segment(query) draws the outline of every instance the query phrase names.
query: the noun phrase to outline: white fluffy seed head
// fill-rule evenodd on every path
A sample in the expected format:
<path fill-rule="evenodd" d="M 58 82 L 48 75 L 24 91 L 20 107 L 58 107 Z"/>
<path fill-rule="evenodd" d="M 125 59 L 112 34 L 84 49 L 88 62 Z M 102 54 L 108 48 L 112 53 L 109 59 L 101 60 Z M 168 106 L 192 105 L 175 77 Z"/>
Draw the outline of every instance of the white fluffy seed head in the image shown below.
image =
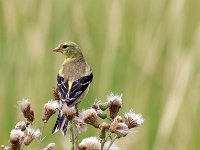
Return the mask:
<path fill-rule="evenodd" d="M 15 125 L 15 129 L 19 129 L 23 131 L 26 129 L 27 125 L 28 125 L 26 121 L 21 121 L 17 122 L 17 124 Z"/>
<path fill-rule="evenodd" d="M 92 115 L 97 116 L 97 113 L 95 109 L 91 108 L 86 110 L 85 110 L 80 113 L 80 117 L 84 120 L 86 118 L 87 118 Z"/>
<path fill-rule="evenodd" d="M 83 139 L 79 145 L 79 150 L 100 150 L 101 149 L 101 145 L 100 142 L 97 137 L 91 137 Z"/>
<path fill-rule="evenodd" d="M 12 131 L 11 129 L 10 138 L 11 139 L 17 139 L 22 140 L 24 137 L 25 136 L 24 132 L 18 129 L 13 129 Z"/>
<path fill-rule="evenodd" d="M 73 119 L 74 124 L 75 123 L 79 134 L 87 131 L 87 124 L 85 123 L 84 122 L 80 117 L 75 116 Z"/>
<path fill-rule="evenodd" d="M 50 100 L 52 101 L 47 101 L 49 102 L 45 104 L 44 107 L 43 111 L 42 120 L 45 122 L 47 122 L 51 116 L 55 113 L 58 108 L 59 110 L 61 106 L 60 102 L 55 100 L 56 101 Z"/>
<path fill-rule="evenodd" d="M 119 137 L 123 137 L 127 135 L 129 130 L 128 126 L 123 122 L 121 116 L 116 116 L 113 121 L 110 125 L 109 131 L 110 130 L 113 134 L 114 133 Z"/>
<path fill-rule="evenodd" d="M 41 135 L 40 130 L 38 129 L 34 129 L 30 127 L 28 128 L 27 129 L 27 134 L 25 138 L 24 139 L 24 143 L 25 145 L 29 145 L 33 140 Z"/>
<path fill-rule="evenodd" d="M 112 102 L 119 103 L 121 106 L 122 104 L 122 94 L 118 95 L 117 93 L 116 95 L 112 93 L 110 93 L 107 97 L 109 103 L 114 103 Z"/>
<path fill-rule="evenodd" d="M 143 119 L 141 114 L 137 114 L 132 110 L 127 111 L 129 112 L 124 113 L 125 122 L 128 126 L 129 128 L 133 128 L 138 126 L 142 124 L 143 122 L 144 124 L 144 119 Z"/>
<path fill-rule="evenodd" d="M 77 129 L 79 134 L 82 133 L 86 132 L 87 130 L 87 124 L 82 122 L 83 123 L 80 123 L 76 124 Z"/>
<path fill-rule="evenodd" d="M 69 120 L 70 120 L 75 117 L 75 116 L 77 112 L 77 108 L 76 110 L 75 106 L 70 107 L 68 106 L 66 105 L 68 104 L 63 104 L 62 109 L 63 112 L 68 119 Z"/>
<path fill-rule="evenodd" d="M 52 101 L 47 101 L 49 102 L 45 104 L 46 109 L 48 109 L 55 110 L 60 108 L 61 106 L 59 102 L 54 100 L 50 100 Z"/>
<path fill-rule="evenodd" d="M 40 130 L 38 129 L 36 129 L 29 127 L 27 129 L 27 135 L 29 135 L 33 137 L 34 138 L 36 138 L 40 136 L 41 134 Z"/>
<path fill-rule="evenodd" d="M 99 126 L 98 118 L 97 117 L 97 113 L 95 109 L 91 108 L 86 110 L 85 110 L 80 113 L 80 115 L 79 115 L 82 120 L 86 123 L 92 125 L 96 128 L 100 127 Z"/>
<path fill-rule="evenodd" d="M 18 101 L 18 105 L 19 105 L 22 112 L 24 111 L 22 110 L 26 110 L 29 106 L 30 108 L 30 103 L 28 99 L 23 99 L 20 101 Z"/>

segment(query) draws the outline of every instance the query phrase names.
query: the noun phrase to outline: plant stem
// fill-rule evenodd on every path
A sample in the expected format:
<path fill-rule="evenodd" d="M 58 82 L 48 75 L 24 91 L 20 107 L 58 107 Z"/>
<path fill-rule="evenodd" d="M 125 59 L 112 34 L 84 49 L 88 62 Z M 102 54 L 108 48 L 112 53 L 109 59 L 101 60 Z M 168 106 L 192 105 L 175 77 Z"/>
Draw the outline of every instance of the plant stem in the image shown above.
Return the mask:
<path fill-rule="evenodd" d="M 100 135 L 99 136 L 101 139 L 101 150 L 103 150 L 105 142 L 106 142 L 106 133 L 105 129 L 101 129 Z"/>
<path fill-rule="evenodd" d="M 101 150 L 103 150 L 105 142 L 105 138 L 102 138 L 101 141 Z"/>
<path fill-rule="evenodd" d="M 115 136 L 111 141 L 107 149 L 108 150 L 109 150 L 112 145 L 115 141 L 117 138 L 118 140 L 118 136 Z"/>
<path fill-rule="evenodd" d="M 40 142 L 42 142 L 43 141 L 45 137 L 43 139 L 43 134 L 46 123 L 44 122 L 43 121 L 42 129 L 41 129 Z"/>
<path fill-rule="evenodd" d="M 74 136 L 72 124 L 71 124 L 70 128 L 71 134 L 71 138 L 72 146 L 71 150 L 74 150 Z"/>
<path fill-rule="evenodd" d="M 78 132 L 76 127 L 74 123 L 72 121 L 71 123 L 71 127 L 70 128 L 72 139 L 72 149 L 77 150 L 78 150 Z"/>

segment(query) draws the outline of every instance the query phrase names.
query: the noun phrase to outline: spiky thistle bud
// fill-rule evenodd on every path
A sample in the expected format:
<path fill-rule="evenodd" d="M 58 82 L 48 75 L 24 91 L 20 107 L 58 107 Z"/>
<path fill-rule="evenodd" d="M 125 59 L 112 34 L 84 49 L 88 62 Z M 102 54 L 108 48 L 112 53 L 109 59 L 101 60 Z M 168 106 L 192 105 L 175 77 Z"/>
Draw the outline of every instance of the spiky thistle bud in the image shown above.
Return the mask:
<path fill-rule="evenodd" d="M 64 113 L 68 120 L 72 120 L 76 115 L 77 114 L 77 110 L 75 106 L 69 107 L 68 108 L 67 104 L 63 104 L 62 109 L 63 113 Z"/>
<path fill-rule="evenodd" d="M 90 137 L 83 139 L 79 145 L 79 150 L 100 150 L 101 149 L 101 145 L 99 139 L 98 141 L 97 137 Z"/>
<path fill-rule="evenodd" d="M 85 110 L 80 113 L 80 117 L 82 118 L 84 122 L 93 126 L 96 128 L 99 128 L 99 124 L 97 116 L 97 113 L 95 109 L 91 108 L 86 110 Z"/>
<path fill-rule="evenodd" d="M 96 110 L 98 116 L 102 119 L 106 119 L 107 118 L 107 114 L 105 113 L 100 109 L 98 110 Z"/>
<path fill-rule="evenodd" d="M 27 100 L 29 99 L 24 99 L 20 101 L 19 100 L 18 104 L 21 110 L 21 111 L 26 119 L 31 122 L 35 121 L 34 120 L 34 112 L 31 108 L 31 105 L 29 101 Z"/>
<path fill-rule="evenodd" d="M 43 150 L 55 150 L 55 143 L 51 143 L 47 145 Z"/>
<path fill-rule="evenodd" d="M 144 119 L 143 119 L 141 114 L 137 114 L 133 112 L 135 111 L 132 110 L 127 111 L 129 112 L 124 113 L 125 122 L 129 129 L 137 127 L 143 123 L 144 123 Z"/>
<path fill-rule="evenodd" d="M 42 120 L 45 122 L 47 122 L 52 115 L 55 114 L 56 110 L 60 108 L 60 104 L 59 101 L 47 101 L 49 102 L 45 104 L 43 110 Z"/>
<path fill-rule="evenodd" d="M 121 117 L 121 115 L 120 117 L 119 115 L 115 117 L 113 121 L 110 125 L 110 126 L 109 130 L 113 133 L 115 133 L 119 138 L 122 137 L 126 136 L 128 133 L 128 129 L 129 131 L 128 127 L 123 121 Z"/>
<path fill-rule="evenodd" d="M 24 139 L 24 143 L 25 145 L 29 145 L 33 140 L 41 135 L 41 133 L 39 129 L 34 129 L 29 127 L 28 129 L 27 127 L 27 134 L 25 138 Z"/>
<path fill-rule="evenodd" d="M 18 129 L 14 129 L 12 131 L 11 129 L 10 138 L 11 149 L 14 150 L 20 150 L 23 142 L 24 140 L 24 136 L 25 138 L 24 132 Z"/>
<path fill-rule="evenodd" d="M 99 108 L 103 111 L 104 111 L 109 107 L 109 103 L 107 102 L 103 103 L 101 103 L 99 104 Z"/>
<path fill-rule="evenodd" d="M 20 129 L 21 131 L 25 131 L 29 124 L 29 122 L 25 121 L 21 121 L 17 122 L 17 124 L 15 125 L 15 129 Z"/>
<path fill-rule="evenodd" d="M 112 92 L 110 95 L 109 93 L 107 100 L 108 98 L 109 108 L 110 114 L 110 118 L 114 119 L 117 115 L 119 111 L 120 107 L 121 109 L 122 103 L 122 94 L 120 95 L 114 95 Z"/>

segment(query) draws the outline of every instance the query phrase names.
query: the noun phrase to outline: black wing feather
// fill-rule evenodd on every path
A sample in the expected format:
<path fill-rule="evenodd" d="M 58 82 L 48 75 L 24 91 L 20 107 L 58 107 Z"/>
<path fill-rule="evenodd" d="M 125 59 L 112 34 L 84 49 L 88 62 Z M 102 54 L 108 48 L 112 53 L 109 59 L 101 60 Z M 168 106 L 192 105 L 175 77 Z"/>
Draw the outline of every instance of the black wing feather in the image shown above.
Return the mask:
<path fill-rule="evenodd" d="M 66 80 L 65 82 L 63 77 L 61 77 L 58 73 L 57 80 L 57 84 L 59 93 L 61 97 L 62 101 L 67 103 L 67 105 L 69 105 L 73 103 L 83 94 L 90 84 L 92 82 L 93 76 L 92 71 L 89 75 L 81 77 L 80 79 L 76 80 L 72 83 L 72 86 L 69 92 L 69 88 L 68 83 L 70 81 Z"/>

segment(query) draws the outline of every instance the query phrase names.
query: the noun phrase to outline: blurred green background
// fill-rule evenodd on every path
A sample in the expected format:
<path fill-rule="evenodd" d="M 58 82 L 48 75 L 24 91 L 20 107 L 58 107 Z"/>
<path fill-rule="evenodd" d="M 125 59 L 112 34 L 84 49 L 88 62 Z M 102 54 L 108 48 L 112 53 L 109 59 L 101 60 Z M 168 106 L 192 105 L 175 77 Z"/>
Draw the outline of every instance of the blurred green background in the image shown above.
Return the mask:
<path fill-rule="evenodd" d="M 64 0 L 14 0 L 0 0 L 0 7 L 0 123 L 0 144 L 4 144 L 8 145 L 10 130 L 13 128 L 15 123 L 23 118 L 17 106 L 17 101 L 23 98 L 29 98 L 36 113 L 36 119 L 34 126 L 40 128 L 42 124 L 41 119 L 43 104 L 52 98 L 52 88 L 56 82 L 56 76 L 59 68 L 63 60 L 62 56 L 52 52 L 52 49 L 62 42 L 67 41 L 73 41 L 79 44 L 88 62 L 93 69 L 94 75 L 94 80 L 85 101 L 81 103 L 81 107 L 88 107 L 97 98 L 105 102 L 107 96 L 110 92 L 119 93 L 123 93 L 123 111 L 133 108 L 137 112 L 142 114 L 145 119 L 145 123 L 134 132 L 118 142 L 119 146 L 123 148 L 141 150 L 196 150 L 200 149 L 200 71 L 199 67 L 200 61 L 200 1 L 196 0 L 103 0 L 96 1 L 90 0 L 83 1 L 77 0 L 72 1 Z M 70 149 L 68 137 L 62 137 L 60 133 L 51 136 L 51 130 L 56 118 L 56 114 L 47 124 L 44 134 L 47 136 L 44 142 L 44 146 L 50 142 L 56 142 L 58 149 Z M 88 135 L 95 135 L 93 130 L 89 130 Z M 39 147 L 31 146 L 26 149 L 39 149 Z M 87 135 L 82 135 L 82 138 Z"/>

